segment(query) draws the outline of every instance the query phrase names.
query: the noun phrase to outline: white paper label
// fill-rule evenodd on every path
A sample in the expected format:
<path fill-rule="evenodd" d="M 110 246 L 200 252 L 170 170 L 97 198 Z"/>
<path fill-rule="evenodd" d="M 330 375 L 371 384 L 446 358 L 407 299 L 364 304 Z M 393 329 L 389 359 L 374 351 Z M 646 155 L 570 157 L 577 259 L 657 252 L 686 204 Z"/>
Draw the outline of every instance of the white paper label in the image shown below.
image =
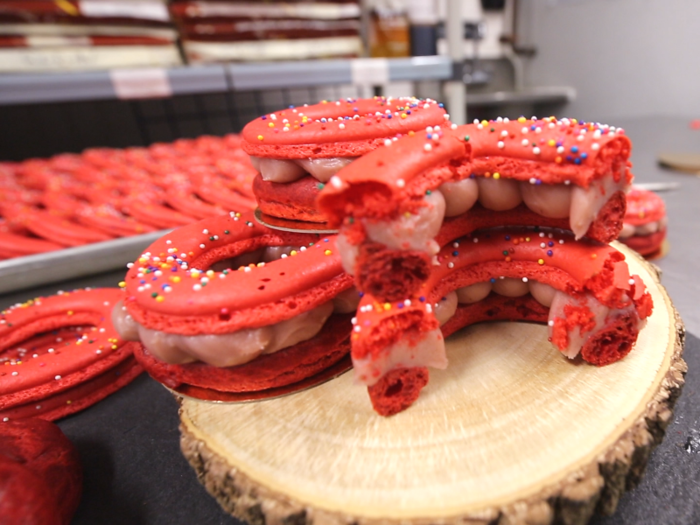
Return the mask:
<path fill-rule="evenodd" d="M 169 97 L 173 94 L 166 70 L 162 69 L 148 68 L 142 69 L 115 69 L 110 71 L 111 81 L 115 91 L 116 96 L 120 99 L 151 98 L 162 97 Z"/>
<path fill-rule="evenodd" d="M 169 14 L 166 6 L 163 2 L 155 1 L 114 1 L 92 0 L 80 0 L 79 5 L 80 12 L 83 16 L 90 17 L 122 17 L 151 20 L 164 21 L 169 21 Z"/>
<path fill-rule="evenodd" d="M 24 37 L 28 47 L 54 47 L 77 46 L 91 46 L 92 44 L 90 37 L 84 36 L 30 36 L 32 35 Z"/>
<path fill-rule="evenodd" d="M 277 2 L 270 4 L 259 2 L 198 2 L 194 10 L 197 16 L 202 17 L 265 18 L 290 18 L 335 20 L 345 18 L 358 18 L 361 13 L 359 4 L 337 4 L 320 2 L 316 3 L 293 3 Z"/>
<path fill-rule="evenodd" d="M 355 85 L 361 85 L 378 86 L 387 84 L 389 81 L 389 67 L 387 59 L 355 59 L 351 61 L 351 69 L 352 83 Z"/>

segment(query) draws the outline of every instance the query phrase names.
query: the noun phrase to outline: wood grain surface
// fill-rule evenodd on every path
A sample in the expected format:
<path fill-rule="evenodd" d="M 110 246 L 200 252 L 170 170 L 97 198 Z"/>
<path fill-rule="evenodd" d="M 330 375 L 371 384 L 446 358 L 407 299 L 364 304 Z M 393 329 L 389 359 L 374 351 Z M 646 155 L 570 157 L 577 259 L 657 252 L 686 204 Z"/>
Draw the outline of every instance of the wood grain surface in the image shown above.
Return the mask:
<path fill-rule="evenodd" d="M 373 413 L 365 390 L 348 374 L 312 389 L 282 398 L 246 404 L 217 404 L 184 399 L 181 405 L 181 449 L 206 488 L 228 512 L 253 524 L 371 524 L 380 523 L 511 524 L 586 523 L 594 512 L 613 513 L 622 493 L 638 484 L 652 448 L 660 442 L 683 383 L 683 326 L 654 269 L 622 245 L 616 245 L 627 257 L 631 272 L 639 274 L 650 289 L 656 307 L 632 352 L 620 362 L 601 368 L 564 358 L 549 344 L 545 326 L 520 323 L 482 324 L 467 328 L 448 339 L 449 369 L 431 372 L 431 381 L 409 410 L 387 419 Z"/>

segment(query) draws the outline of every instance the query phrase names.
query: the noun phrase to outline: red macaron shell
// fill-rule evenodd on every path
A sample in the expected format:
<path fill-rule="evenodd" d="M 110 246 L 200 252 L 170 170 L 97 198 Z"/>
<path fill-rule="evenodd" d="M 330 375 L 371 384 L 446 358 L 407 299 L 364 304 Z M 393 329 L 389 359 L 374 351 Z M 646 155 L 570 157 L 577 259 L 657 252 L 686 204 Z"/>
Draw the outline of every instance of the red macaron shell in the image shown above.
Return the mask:
<path fill-rule="evenodd" d="M 471 145 L 450 132 L 426 132 L 422 131 L 377 149 L 346 166 L 321 191 L 317 200 L 318 209 L 327 217 L 330 226 L 339 226 L 346 217 L 384 219 L 395 218 L 399 213 L 415 211 L 420 205 L 421 200 L 427 190 L 434 189 L 444 182 L 459 180 L 469 175 L 471 156 Z"/>
<path fill-rule="evenodd" d="M 227 210 L 250 210 L 254 209 L 256 204 L 254 196 L 251 192 L 252 182 L 257 173 L 251 165 L 249 174 L 245 176 L 244 181 L 239 181 L 222 175 L 207 173 L 190 173 L 190 180 L 197 195 L 203 200 L 209 203 L 223 207 Z"/>
<path fill-rule="evenodd" d="M 520 119 L 509 121 L 501 119 L 466 125 L 458 127 L 455 132 L 472 144 L 474 157 L 472 172 L 478 174 L 499 172 L 502 177 L 525 181 L 536 179 L 548 184 L 569 183 L 586 188 L 592 181 L 611 174 L 616 182 L 622 178 L 627 183 L 631 183 L 632 177 L 628 169 L 628 161 L 631 151 L 631 142 L 622 129 L 595 123 L 581 123 L 573 119 L 556 119 L 552 117 L 543 119 Z"/>
<path fill-rule="evenodd" d="M 190 224 L 196 221 L 196 219 L 162 204 L 157 199 L 135 199 L 125 203 L 122 205 L 124 212 L 141 222 L 152 226 L 158 229 L 165 229 Z"/>
<path fill-rule="evenodd" d="M 281 158 L 353 157 L 363 155 L 383 143 L 384 139 L 433 126 L 446 124 L 448 118 L 440 104 L 430 100 L 422 100 L 411 97 L 398 98 L 375 97 L 371 99 L 347 99 L 282 110 L 258 118 L 247 124 L 241 134 L 243 141 L 242 147 L 245 152 L 253 156 Z"/>
<path fill-rule="evenodd" d="M 82 489 L 82 468 L 77 450 L 56 425 L 39 419 L 26 420 L 0 423 L 0 517 L 4 523 L 39 524 L 43 525 L 52 524 L 68 525 L 80 501 Z"/>
<path fill-rule="evenodd" d="M 258 202 L 258 207 L 262 213 L 275 217 L 283 218 L 288 220 L 303 221 L 321 223 L 325 222 L 325 216 L 316 208 L 316 199 L 320 191 L 319 186 L 319 181 L 310 176 L 306 176 L 296 181 L 282 184 L 263 180 L 259 174 L 253 181 L 253 190 Z"/>
<path fill-rule="evenodd" d="M 125 306 L 137 322 L 149 328 L 187 335 L 224 333 L 272 324 L 295 316 L 325 302 L 351 286 L 352 278 L 344 273 L 333 237 L 283 232 L 269 229 L 256 223 L 252 214 L 232 214 L 208 219 L 176 230 L 153 243 L 127 273 Z M 216 262 L 270 246 L 290 246 L 299 246 L 292 256 L 231 271 L 214 271 L 207 269 Z"/>
<path fill-rule="evenodd" d="M 624 223 L 639 226 L 653 222 L 659 221 L 666 217 L 666 209 L 664 201 L 660 196 L 653 192 L 633 187 L 627 194 L 627 210 L 624 219 Z"/>
<path fill-rule="evenodd" d="M 429 370 L 424 367 L 412 367 L 395 369 L 387 373 L 377 383 L 367 388 L 373 408 L 378 414 L 386 417 L 396 414 L 410 407 L 418 398 L 422 389 L 426 386 L 429 380 Z"/>
<path fill-rule="evenodd" d="M 65 218 L 60 212 L 56 213 L 20 205 L 2 205 L 2 212 L 6 217 L 17 220 L 28 230 L 37 236 L 64 246 L 78 246 L 91 243 L 109 240 L 114 236 L 82 226 Z"/>
<path fill-rule="evenodd" d="M 50 392 L 42 392 L 40 388 L 35 389 L 38 396 L 36 401 L 29 401 L 10 406 L 8 408 L 0 407 L 0 421 L 6 419 L 12 421 L 34 417 L 50 421 L 54 421 L 83 410 L 95 404 L 128 384 L 144 371 L 133 355 L 138 343 L 126 343 L 125 348 L 127 356 L 120 361 L 110 360 L 117 363 L 110 367 L 102 366 L 103 371 L 98 375 L 90 374 L 89 378 L 72 387 L 54 393 Z"/>
<path fill-rule="evenodd" d="M 0 315 L 0 357 L 2 361 L 0 368 L 0 411 L 43 400 L 87 382 L 128 360 L 132 353 L 130 347 L 121 340 L 111 324 L 111 310 L 124 294 L 117 289 L 98 289 L 94 290 L 80 290 L 44 298 L 39 298 L 3 311 Z M 106 392 L 110 388 L 100 385 Z"/>
<path fill-rule="evenodd" d="M 438 256 L 440 266 L 436 266 L 426 286 L 436 296 L 444 295 L 448 288 L 465 286 L 500 276 L 517 278 L 526 276 L 550 285 L 566 293 L 590 292 L 603 304 L 611 308 L 625 307 L 627 295 L 635 299 L 646 293 L 642 281 L 631 283 L 632 278 L 623 254 L 611 246 L 584 239 L 576 241 L 570 232 L 520 228 L 504 228 L 478 232 L 454 245 L 443 248 Z"/>
<path fill-rule="evenodd" d="M 0 452 L 0 523 L 7 525 L 68 525 L 61 518 L 56 500 L 47 481 L 43 480 L 39 474 L 35 473 L 26 467 L 21 462 L 7 459 Z"/>
<path fill-rule="evenodd" d="M 667 230 L 665 227 L 664 229 L 652 234 L 643 236 L 634 236 L 623 239 L 620 239 L 620 241 L 642 255 L 647 256 L 651 256 L 657 253 L 661 249 L 666 238 Z"/>
<path fill-rule="evenodd" d="M 118 237 L 123 237 L 143 234 L 156 231 L 156 227 L 137 221 L 135 218 L 124 215 L 118 211 L 113 206 L 106 204 L 82 207 L 76 214 L 76 221 L 85 226 L 91 227 L 110 235 Z"/>
<path fill-rule="evenodd" d="M 35 254 L 62 249 L 61 245 L 42 239 L 0 231 L 0 258 L 9 258 Z"/>
<path fill-rule="evenodd" d="M 179 365 L 167 364 L 154 357 L 141 345 L 134 352 L 137 359 L 153 378 L 171 388 L 176 389 L 181 385 L 186 385 L 209 389 L 215 392 L 254 392 L 272 389 L 296 383 L 321 372 L 339 361 L 350 352 L 351 315 L 333 315 L 327 321 L 319 333 L 311 339 L 299 343 L 271 354 L 263 355 L 246 364 L 230 367 L 219 368 L 199 362 Z"/>
<path fill-rule="evenodd" d="M 91 203 L 59 190 L 45 193 L 42 199 L 44 205 L 49 212 L 58 213 L 67 219 L 71 219 L 81 225 L 118 237 L 136 235 L 154 231 L 153 227 L 139 222 L 133 218 L 124 215 L 107 202 L 97 203 Z"/>
<path fill-rule="evenodd" d="M 219 205 L 211 204 L 202 200 L 193 193 L 193 189 L 188 187 L 179 187 L 175 186 L 166 189 L 165 196 L 165 202 L 174 209 L 196 220 L 199 220 L 224 214 L 228 211 Z"/>

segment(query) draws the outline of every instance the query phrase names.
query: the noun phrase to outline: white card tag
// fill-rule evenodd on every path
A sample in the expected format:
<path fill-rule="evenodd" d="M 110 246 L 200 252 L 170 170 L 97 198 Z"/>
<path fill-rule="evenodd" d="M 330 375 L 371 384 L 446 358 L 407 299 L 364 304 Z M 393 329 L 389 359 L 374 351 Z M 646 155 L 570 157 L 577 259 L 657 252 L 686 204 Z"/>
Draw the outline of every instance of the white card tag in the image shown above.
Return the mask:
<path fill-rule="evenodd" d="M 80 12 L 83 16 L 90 17 L 121 17 L 163 21 L 169 21 L 169 14 L 166 6 L 163 2 L 155 1 L 141 1 L 137 2 L 125 1 L 79 0 L 79 6 Z"/>
<path fill-rule="evenodd" d="M 385 59 L 376 58 L 372 59 L 355 59 L 351 61 L 351 77 L 353 85 L 360 85 L 379 86 L 389 83 L 389 62 Z"/>
<path fill-rule="evenodd" d="M 117 98 L 122 99 L 170 97 L 173 93 L 167 74 L 167 71 L 163 69 L 147 68 L 141 69 L 118 69 L 110 70 L 110 77 Z"/>

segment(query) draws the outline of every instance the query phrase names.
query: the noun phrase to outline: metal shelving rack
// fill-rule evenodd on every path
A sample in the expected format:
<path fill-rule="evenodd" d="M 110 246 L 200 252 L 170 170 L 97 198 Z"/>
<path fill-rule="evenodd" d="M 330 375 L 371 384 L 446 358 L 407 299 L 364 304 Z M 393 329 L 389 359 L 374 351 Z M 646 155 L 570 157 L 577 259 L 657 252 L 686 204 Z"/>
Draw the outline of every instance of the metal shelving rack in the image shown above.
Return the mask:
<path fill-rule="evenodd" d="M 380 85 L 385 82 L 431 80 L 447 80 L 452 74 L 451 62 L 448 57 L 433 56 L 395 59 L 316 60 L 311 61 L 190 66 L 167 69 L 143 69 L 64 73 L 26 74 L 10 74 L 0 76 L 0 105 L 10 105 L 125 98 L 146 98 L 155 96 L 197 94 L 220 92 L 344 84 L 357 85 Z M 152 79 L 159 76 L 161 80 L 155 88 L 148 85 Z M 131 83 L 131 90 L 122 89 L 125 82 Z"/>

